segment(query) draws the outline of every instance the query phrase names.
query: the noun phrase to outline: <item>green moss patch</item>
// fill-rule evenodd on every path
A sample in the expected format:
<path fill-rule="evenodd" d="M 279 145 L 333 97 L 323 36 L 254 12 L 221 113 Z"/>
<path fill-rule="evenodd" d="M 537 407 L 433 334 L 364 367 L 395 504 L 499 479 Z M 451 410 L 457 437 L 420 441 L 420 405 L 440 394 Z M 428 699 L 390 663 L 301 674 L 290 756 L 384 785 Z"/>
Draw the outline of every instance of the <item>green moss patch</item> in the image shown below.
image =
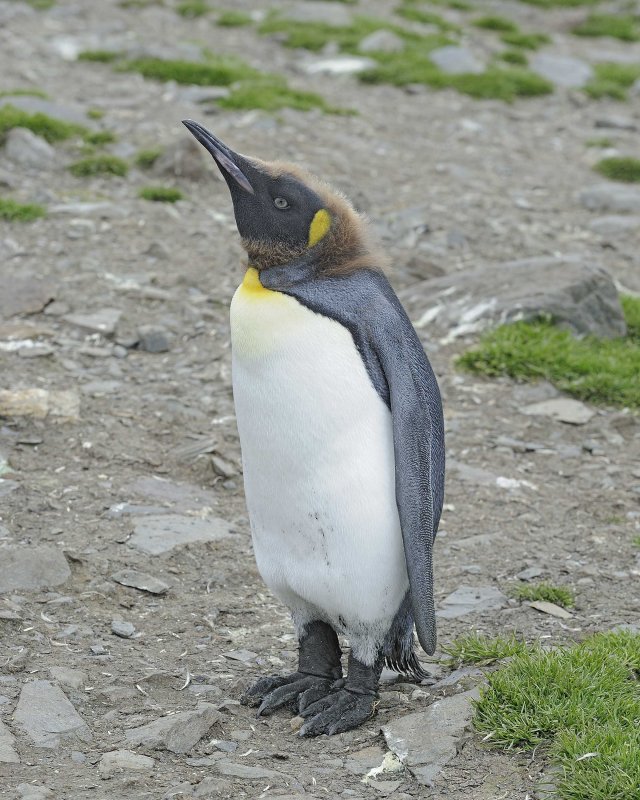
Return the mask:
<path fill-rule="evenodd" d="M 487 15 L 473 20 L 472 24 L 478 28 L 502 32 L 515 32 L 519 30 L 518 26 L 510 19 L 496 15 Z"/>
<path fill-rule="evenodd" d="M 452 31 L 457 32 L 460 30 L 459 26 L 452 23 L 436 13 L 415 7 L 415 5 L 407 3 L 396 8 L 396 13 L 407 20 L 437 26 L 442 32 Z"/>
<path fill-rule="evenodd" d="M 180 84 L 209 86 L 211 85 L 226 86 L 245 79 L 258 77 L 260 73 L 239 59 L 225 56 L 210 57 L 206 62 L 198 62 L 182 60 L 167 60 L 150 57 L 142 58 L 121 62 L 117 68 L 126 71 L 137 72 L 147 78 L 163 81 L 168 81 L 172 80 Z"/>
<path fill-rule="evenodd" d="M 570 395 L 595 403 L 640 408 L 640 382 L 638 378 L 638 365 L 640 361 L 640 299 L 623 296 L 621 300 L 628 329 L 627 336 L 617 339 L 600 339 L 595 337 L 575 338 L 571 333 L 556 326 L 549 321 L 521 322 L 500 326 L 483 337 L 478 347 L 467 352 L 458 359 L 459 366 L 472 372 L 488 376 L 507 376 L 520 380 L 546 379 Z"/>
<path fill-rule="evenodd" d="M 56 119 L 42 113 L 29 113 L 10 105 L 0 106 L 0 140 L 11 129 L 17 127 L 27 128 L 51 142 L 61 141 L 79 135 L 87 134 L 87 129 L 81 126 Z"/>
<path fill-rule="evenodd" d="M 46 212 L 45 208 L 37 204 L 22 204 L 10 199 L 0 197 L 0 219 L 11 222 L 15 221 L 20 222 L 28 222 L 36 219 L 45 216 Z"/>
<path fill-rule="evenodd" d="M 557 587 L 545 582 L 540 582 L 542 583 L 525 585 L 516 587 L 513 593 L 517 599 L 531 601 L 544 601 L 552 603 L 565 608 L 570 607 L 574 605 L 574 599 L 571 591 L 564 587 Z"/>
<path fill-rule="evenodd" d="M 145 149 L 138 152 L 135 158 L 135 162 L 138 167 L 142 169 L 150 169 L 162 153 L 161 148 L 156 148 L 152 149 Z"/>
<path fill-rule="evenodd" d="M 78 60 L 102 63 L 110 63 L 116 61 L 120 56 L 119 52 L 104 50 L 91 50 L 79 52 Z"/>
<path fill-rule="evenodd" d="M 139 196 L 144 199 L 155 202 L 163 202 L 174 203 L 184 198 L 181 191 L 175 188 L 169 187 L 150 186 L 148 187 L 143 187 L 139 192 Z"/>
<path fill-rule="evenodd" d="M 525 54 L 518 50 L 506 50 L 498 55 L 498 59 L 510 64 L 522 66 L 526 66 L 528 64 L 528 60 Z"/>
<path fill-rule="evenodd" d="M 627 91 L 640 76 L 640 64 L 625 64 L 604 62 L 594 65 L 594 76 L 585 87 L 585 91 L 593 98 L 608 97 L 621 100 L 627 100 Z"/>
<path fill-rule="evenodd" d="M 610 179 L 625 182 L 640 182 L 640 159 L 629 157 L 611 157 L 600 160 L 593 168 L 600 173 Z"/>
<path fill-rule="evenodd" d="M 250 109 L 260 109 L 271 112 L 279 110 L 285 107 L 303 111 L 318 109 L 326 113 L 352 113 L 347 110 L 332 106 L 320 95 L 314 92 L 297 90 L 288 87 L 285 80 L 272 77 L 265 76 L 259 79 L 242 82 L 238 87 L 234 88 L 229 96 L 218 101 L 218 105 L 224 108 L 233 110 Z"/>
<path fill-rule="evenodd" d="M 584 144 L 588 147 L 609 148 L 614 146 L 614 141 L 607 137 L 597 137 L 587 140 Z"/>
<path fill-rule="evenodd" d="M 549 43 L 551 40 L 548 35 L 540 33 L 527 33 L 519 31 L 505 33 L 501 36 L 501 40 L 506 44 L 516 47 L 532 50 L 537 50 L 541 45 Z"/>
<path fill-rule="evenodd" d="M 128 173 L 128 166 L 127 162 L 120 158 L 110 155 L 96 155 L 79 160 L 72 164 L 69 169 L 72 174 L 77 177 L 90 177 L 98 175 L 111 175 L 123 177 Z"/>
<path fill-rule="evenodd" d="M 239 27 L 246 26 L 252 23 L 252 19 L 250 15 L 240 11 L 229 10 L 221 12 L 216 20 L 216 24 L 223 27 Z"/>
<path fill-rule="evenodd" d="M 568 8 L 586 6 L 592 6 L 597 4 L 603 0 L 521 0 L 521 2 L 548 9 L 559 8 Z"/>
<path fill-rule="evenodd" d="M 538 646 L 514 655 L 510 663 L 488 676 L 488 684 L 475 704 L 474 726 L 490 745 L 505 748 L 530 748 L 545 744 L 552 759 L 561 768 L 556 778 L 557 796 L 566 800 L 634 800 L 640 785 L 640 725 L 640 691 L 638 681 L 640 670 L 640 635 L 626 631 L 596 634 L 578 645 L 547 651 Z"/>
<path fill-rule="evenodd" d="M 573 28 L 573 33 L 580 36 L 589 37 L 602 37 L 606 36 L 629 42 L 640 41 L 640 18 L 618 14 L 592 14 L 582 23 Z"/>
<path fill-rule="evenodd" d="M 48 97 L 47 93 L 41 89 L 33 88 L 18 88 L 14 89 L 0 91 L 0 97 L 21 96 L 29 96 L 47 99 Z"/>
<path fill-rule="evenodd" d="M 499 636 L 495 638 L 491 638 L 476 632 L 471 632 L 460 637 L 450 644 L 441 648 L 450 658 L 451 662 L 458 666 L 466 664 L 488 665 L 496 661 L 504 659 L 526 651 L 526 644 L 516 638 L 513 634 L 508 637 Z"/>
<path fill-rule="evenodd" d="M 93 132 L 87 133 L 84 138 L 87 144 L 95 146 L 101 146 L 115 142 L 117 137 L 112 131 L 97 131 Z"/>
<path fill-rule="evenodd" d="M 196 18 L 205 15 L 211 10 L 208 4 L 202 0 L 186 0 L 180 3 L 176 7 L 176 12 L 180 15 L 187 18 Z"/>

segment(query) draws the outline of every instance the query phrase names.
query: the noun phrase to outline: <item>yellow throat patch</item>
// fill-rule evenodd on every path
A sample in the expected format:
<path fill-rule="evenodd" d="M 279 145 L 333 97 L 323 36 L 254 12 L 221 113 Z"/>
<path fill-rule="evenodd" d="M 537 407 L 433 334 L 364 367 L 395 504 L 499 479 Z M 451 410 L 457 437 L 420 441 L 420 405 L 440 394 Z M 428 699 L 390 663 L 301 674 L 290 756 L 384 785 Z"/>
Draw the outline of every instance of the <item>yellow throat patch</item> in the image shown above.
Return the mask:
<path fill-rule="evenodd" d="M 329 213 L 326 209 L 320 209 L 314 216 L 309 229 L 308 246 L 312 247 L 320 241 L 329 231 L 331 224 L 331 217 Z"/>

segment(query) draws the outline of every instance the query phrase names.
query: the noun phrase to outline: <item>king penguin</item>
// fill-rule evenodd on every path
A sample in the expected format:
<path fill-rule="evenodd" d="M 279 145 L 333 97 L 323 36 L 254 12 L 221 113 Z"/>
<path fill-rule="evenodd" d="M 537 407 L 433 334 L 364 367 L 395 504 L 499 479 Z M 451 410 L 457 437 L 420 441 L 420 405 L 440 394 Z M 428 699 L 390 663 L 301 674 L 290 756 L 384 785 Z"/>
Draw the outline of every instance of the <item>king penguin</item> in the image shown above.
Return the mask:
<path fill-rule="evenodd" d="M 299 664 L 293 675 L 262 677 L 242 698 L 265 716 L 286 705 L 305 718 L 299 736 L 339 733 L 358 726 L 374 713 L 382 665 L 424 678 L 414 650 L 413 629 L 426 653 L 433 654 L 436 642 L 432 550 L 442 508 L 444 491 L 444 433 L 442 404 L 437 381 L 414 328 L 381 269 L 382 257 L 368 244 L 366 223 L 343 196 L 295 166 L 239 155 L 195 121 L 183 123 L 213 157 L 230 190 L 237 227 L 248 255 L 248 269 L 231 302 L 232 381 L 244 476 L 245 493 L 257 566 L 266 585 L 290 610 L 299 642 Z M 344 677 L 338 634 L 348 639 L 350 651 Z"/>

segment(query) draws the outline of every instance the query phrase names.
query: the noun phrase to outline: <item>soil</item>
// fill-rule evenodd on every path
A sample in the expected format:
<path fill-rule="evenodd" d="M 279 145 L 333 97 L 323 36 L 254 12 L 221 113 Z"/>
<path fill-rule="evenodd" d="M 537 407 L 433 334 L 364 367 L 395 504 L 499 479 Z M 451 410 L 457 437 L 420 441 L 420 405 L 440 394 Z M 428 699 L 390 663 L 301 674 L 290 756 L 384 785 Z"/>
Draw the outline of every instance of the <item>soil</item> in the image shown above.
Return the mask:
<path fill-rule="evenodd" d="M 244 269 L 226 187 L 206 160 L 201 180 L 175 179 L 186 198 L 174 206 L 138 199 L 140 186 L 170 182 L 133 169 L 127 178 L 74 178 L 65 167 L 77 156 L 69 145 L 57 145 L 55 162 L 40 171 L 21 169 L 0 154 L 2 179 L 16 199 L 49 205 L 49 216 L 32 224 L 0 223 L 3 283 L 30 274 L 51 280 L 56 300 L 27 321 L 45 328 L 46 355 L 0 351 L 1 389 L 71 390 L 80 396 L 80 418 L 72 422 L 12 416 L 0 424 L 0 448 L 11 464 L 17 488 L 1 498 L 0 533 L 4 545 L 49 545 L 65 552 L 73 577 L 54 591 L 17 591 L 0 602 L 11 614 L 0 620 L 0 717 L 14 733 L 21 764 L 0 764 L 0 797 L 28 796 L 21 783 L 48 787 L 56 798 L 136 797 L 433 797 L 466 800 L 531 797 L 546 763 L 544 751 L 524 754 L 493 752 L 474 734 L 464 738 L 434 789 L 418 784 L 409 772 L 381 777 L 401 784 L 373 787 L 360 780 L 387 752 L 379 727 L 462 686 L 420 692 L 404 681 L 383 688 L 376 717 L 357 731 L 310 740 L 296 738 L 287 711 L 262 720 L 237 703 L 241 690 L 262 673 L 292 671 L 296 662 L 295 640 L 287 612 L 263 586 L 252 555 L 231 392 L 228 305 Z M 122 8 L 116 2 L 80 3 L 63 0 L 44 13 L 11 1 L 0 8 L 10 18 L 0 33 L 2 87 L 38 86 L 59 104 L 103 109 L 101 125 L 119 136 L 110 151 L 131 159 L 138 149 L 170 145 L 186 136 L 179 120 L 195 117 L 241 153 L 297 161 L 347 192 L 385 235 L 394 287 L 404 291 L 425 277 L 526 256 L 573 253 L 601 264 L 627 289 L 640 291 L 637 233 L 596 234 L 589 226 L 595 215 L 580 205 L 579 192 L 601 181 L 590 168 L 602 151 L 584 146 L 587 139 L 607 135 L 621 154 L 630 154 L 640 121 L 638 102 L 592 101 L 573 89 L 508 105 L 442 92 L 362 85 L 352 78 L 307 77 L 298 66 L 303 56 L 247 28 L 218 29 L 209 17 L 185 20 L 168 7 Z M 640 563 L 632 541 L 640 526 L 640 425 L 625 410 L 601 409 L 583 426 L 523 415 L 521 407 L 554 394 L 553 387 L 480 380 L 456 370 L 452 359 L 466 344 L 446 345 L 424 328 L 419 331 L 439 378 L 446 411 L 449 467 L 445 510 L 436 549 L 436 595 L 439 602 L 461 585 L 498 587 L 508 596 L 521 569 L 539 567 L 541 579 L 573 589 L 577 599 L 570 620 L 557 619 L 510 599 L 503 608 L 439 621 L 442 644 L 471 629 L 494 634 L 514 631 L 527 639 L 564 643 L 638 619 Z M 194 42 L 285 74 L 292 85 L 319 91 L 334 105 L 356 108 L 359 115 L 202 111 L 180 88 L 60 56 L 64 38 L 95 50 L 107 39 L 139 42 L 163 55 Z M 62 687 L 90 729 L 92 740 L 51 749 L 33 746 L 11 719 L 23 682 L 50 678 L 53 667 L 75 668 L 87 674 L 77 688 Z M 139 747 L 156 761 L 151 772 L 127 770 L 104 780 L 96 768 L 103 753 L 127 747 L 125 731 L 172 712 L 194 709 L 201 699 L 222 708 L 222 720 L 186 755 Z M 217 541 L 195 542 L 152 556 L 131 546 L 131 533 L 150 508 L 229 523 L 231 534 Z M 510 10 L 532 29 L 553 32 L 556 51 L 580 55 L 621 49 L 640 62 L 639 46 L 576 40 L 566 32 L 581 9 L 553 13 L 516 3 L 491 3 Z M 65 313 L 92 313 L 107 307 L 122 311 L 113 336 L 90 333 L 64 319 Z M 110 576 L 124 569 L 139 569 L 171 584 L 168 593 L 157 596 L 118 584 Z M 389 224 L 394 214 L 419 206 L 428 225 L 415 248 Z M 171 340 L 170 351 L 153 354 L 132 346 L 144 324 L 160 325 Z M 220 759 L 267 770 L 253 779 L 220 774 Z M 114 618 L 136 626 L 131 639 L 112 634 Z M 57 209 L 73 203 L 106 203 L 99 211 Z M 392 4 L 372 1 L 366 11 L 388 15 Z M 154 476 L 179 487 L 157 493 Z M 622 116 L 636 125 L 635 131 L 612 126 Z M 469 30 L 481 48 L 488 33 Z"/>

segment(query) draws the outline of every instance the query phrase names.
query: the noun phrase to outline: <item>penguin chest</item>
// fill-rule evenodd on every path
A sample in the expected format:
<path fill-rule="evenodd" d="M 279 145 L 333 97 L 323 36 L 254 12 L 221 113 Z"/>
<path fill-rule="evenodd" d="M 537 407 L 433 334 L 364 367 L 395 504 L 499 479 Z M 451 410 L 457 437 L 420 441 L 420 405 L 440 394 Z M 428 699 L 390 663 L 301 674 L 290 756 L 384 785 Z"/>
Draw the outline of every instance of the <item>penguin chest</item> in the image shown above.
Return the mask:
<path fill-rule="evenodd" d="M 249 291 L 242 285 L 233 298 L 231 309 L 234 399 L 243 457 L 245 489 L 257 562 L 265 582 L 296 614 L 311 606 L 330 622 L 340 619 L 359 624 L 392 618 L 408 586 L 395 493 L 395 474 L 391 413 L 373 387 L 349 330 L 334 320 L 312 311 L 290 296 L 267 290 Z"/>

